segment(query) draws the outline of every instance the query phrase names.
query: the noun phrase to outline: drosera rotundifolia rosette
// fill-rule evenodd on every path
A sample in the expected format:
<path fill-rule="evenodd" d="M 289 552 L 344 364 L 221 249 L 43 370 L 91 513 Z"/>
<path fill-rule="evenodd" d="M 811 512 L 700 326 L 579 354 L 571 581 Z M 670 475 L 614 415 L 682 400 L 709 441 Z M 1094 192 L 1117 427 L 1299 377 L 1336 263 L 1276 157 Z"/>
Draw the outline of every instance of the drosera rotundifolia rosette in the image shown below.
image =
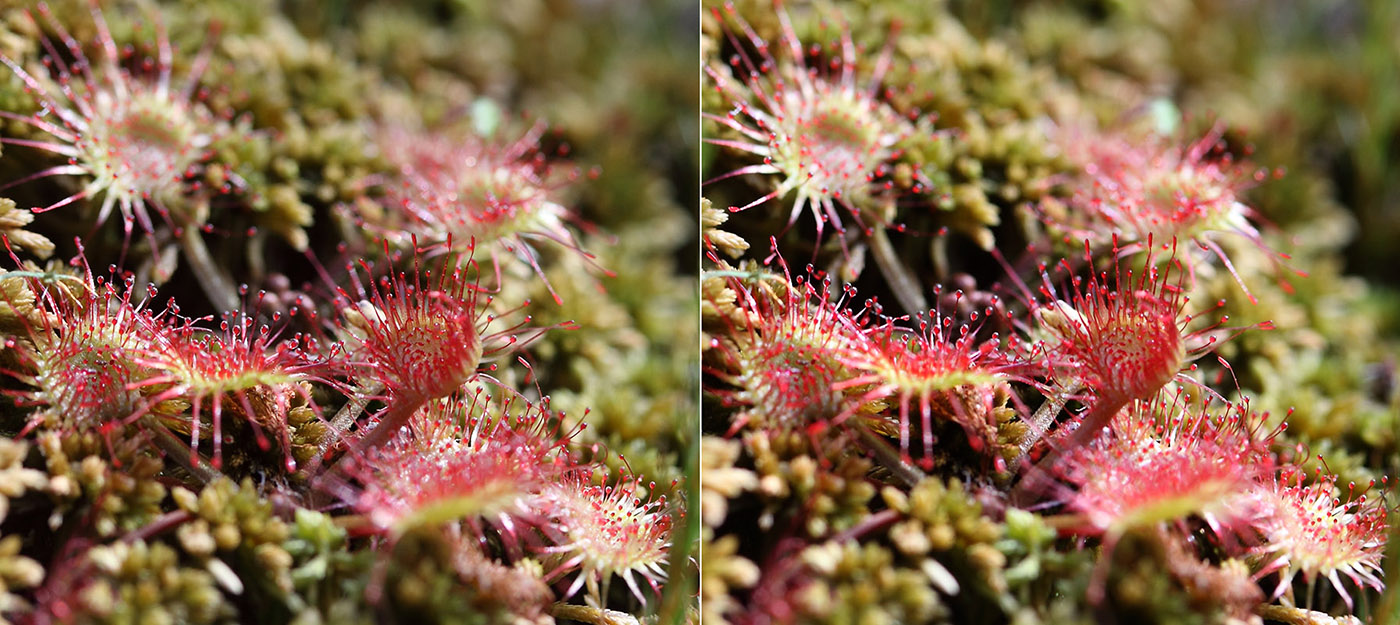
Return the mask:
<path fill-rule="evenodd" d="M 8 486 L 0 500 L 0 622 L 456 622 L 470 615 L 515 622 L 615 622 L 694 613 L 685 535 L 684 424 L 693 406 L 676 384 L 643 385 L 636 371 L 677 372 L 688 355 L 667 347 L 683 293 L 660 284 L 677 278 L 667 260 L 681 242 L 665 232 L 685 214 L 657 173 L 615 164 L 581 123 L 579 103 L 598 96 L 590 90 L 567 97 L 524 79 L 507 87 L 460 67 L 388 67 L 372 62 L 381 5 L 365 4 L 343 22 L 219 2 L 192 7 L 82 0 L 56 0 L 6 10 L 0 56 L 10 77 L 0 89 L 0 173 L 6 265 L 0 276 L 4 452 Z M 620 198 L 654 203 L 644 243 L 613 210 Z M 623 15 L 599 11 L 590 24 L 537 16 L 540 29 L 596 28 Z M 599 108 L 638 106 L 638 132 L 681 112 L 644 109 L 633 98 Z M 618 43 L 583 31 L 594 61 L 626 66 L 608 47 Z M 483 16 L 474 13 L 416 27 L 444 36 Z M 628 361 L 580 382 L 576 377 L 610 356 Z M 624 131 L 606 141 L 629 145 L 644 138 Z M 660 307 L 648 313 L 633 296 L 640 290 Z M 503 48 L 532 47 L 528 41 L 497 37 Z M 527 113 L 503 105 L 524 100 L 540 108 Z M 442 93 L 465 99 L 443 108 Z"/>
<path fill-rule="evenodd" d="M 1387 495 L 1400 456 L 1388 440 L 1289 426 L 1333 405 L 1326 394 L 1285 406 L 1266 373 L 1300 347 L 1298 337 L 1396 344 L 1393 338 L 1346 336 L 1306 327 L 1322 273 L 1333 277 L 1336 248 L 1301 245 L 1282 219 L 1301 198 L 1254 200 L 1289 177 L 1267 163 L 1225 117 L 1197 119 L 1138 92 L 1057 81 L 1055 60 L 1036 57 L 1027 41 L 962 22 L 991 19 L 968 9 L 735 0 L 705 3 L 703 133 L 709 146 L 702 192 L 706 478 L 702 609 L 715 623 L 838 622 L 856 613 L 912 622 L 1104 622 L 1149 616 L 1156 622 L 1308 622 L 1372 617 L 1390 591 L 1382 574 L 1392 507 Z M 869 134 L 874 149 L 820 150 L 841 120 L 851 142 L 873 125 L 876 113 L 903 131 Z M 1327 387 L 1344 397 L 1369 393 L 1369 379 L 1358 374 Z M 841 188 L 826 174 L 859 169 Z M 811 113 L 840 107 L 862 112 L 833 117 Z M 1386 426 L 1357 421 L 1358 432 Z M 871 102 L 850 108 L 853 93 Z M 822 164 L 839 155 L 845 169 Z"/>

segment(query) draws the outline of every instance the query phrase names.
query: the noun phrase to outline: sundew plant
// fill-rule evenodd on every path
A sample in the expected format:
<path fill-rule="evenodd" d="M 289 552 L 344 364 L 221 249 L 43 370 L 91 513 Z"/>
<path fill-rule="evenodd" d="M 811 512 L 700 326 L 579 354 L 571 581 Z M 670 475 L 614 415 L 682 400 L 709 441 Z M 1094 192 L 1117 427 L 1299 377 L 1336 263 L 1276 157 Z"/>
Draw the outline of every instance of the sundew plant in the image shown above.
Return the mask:
<path fill-rule="evenodd" d="M 693 515 L 696 368 L 694 251 L 695 152 L 689 9 L 673 5 L 414 3 L 139 2 L 57 0 L 0 5 L 0 265 L 0 623 L 675 623 L 697 616 Z"/>
<path fill-rule="evenodd" d="M 1144 7 L 1037 3 L 847 3 L 736 0 L 703 3 L 702 52 L 702 613 L 710 623 L 882 622 L 937 623 L 1387 623 L 1397 615 L 1393 477 L 1400 468 L 1400 395 L 1394 382 L 1400 312 L 1393 277 L 1345 260 L 1375 257 L 1352 243 L 1357 221 L 1385 223 L 1343 171 L 1385 168 L 1384 152 L 1350 150 L 1326 129 L 1362 105 L 1308 96 L 1308 79 L 1294 76 L 1316 36 L 1299 17 L 1256 5 Z M 1362 48 L 1391 40 L 1364 24 L 1397 16 L 1356 6 L 1336 27 Z M 1372 108 L 1356 114 L 1372 122 L 1394 116 Z M 1310 56 L 1325 74 L 1331 57 Z"/>

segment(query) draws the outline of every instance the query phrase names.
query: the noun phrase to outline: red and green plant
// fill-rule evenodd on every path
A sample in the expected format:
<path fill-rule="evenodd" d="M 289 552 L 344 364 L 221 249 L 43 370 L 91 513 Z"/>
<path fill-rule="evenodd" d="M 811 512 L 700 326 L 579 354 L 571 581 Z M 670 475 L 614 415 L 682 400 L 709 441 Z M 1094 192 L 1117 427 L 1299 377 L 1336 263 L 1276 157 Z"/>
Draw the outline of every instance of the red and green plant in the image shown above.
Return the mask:
<path fill-rule="evenodd" d="M 1146 98 L 1096 116 L 1087 95 L 1043 82 L 997 37 L 963 30 L 951 6 L 917 17 L 909 6 L 839 8 L 780 2 L 726 2 L 707 8 L 704 74 L 711 89 L 703 106 L 711 172 L 704 183 L 707 260 L 702 280 L 706 389 L 713 402 L 703 430 L 732 453 L 717 459 L 701 489 L 722 507 L 705 526 L 720 571 L 701 600 L 718 606 L 710 618 L 741 623 L 838 621 L 855 613 L 946 622 L 1055 622 L 1120 620 L 1180 600 L 1193 614 L 1295 623 L 1339 613 L 1372 616 L 1375 596 L 1386 589 L 1382 560 L 1389 532 L 1384 494 L 1337 489 L 1338 474 L 1308 471 L 1299 439 L 1335 450 L 1341 443 L 1295 438 L 1257 365 L 1287 352 L 1267 335 L 1305 333 L 1298 316 L 1276 321 L 1266 303 L 1302 299 L 1280 270 L 1314 290 L 1309 264 L 1278 251 L 1290 248 L 1249 196 L 1283 175 L 1244 162 L 1254 151 L 1219 120 L 1192 141 L 1181 117 Z M 1363 474 L 1391 465 L 1384 442 L 1348 470 Z M 810 279 L 791 276 L 782 260 L 811 250 Z M 772 239 L 772 254 L 751 260 L 749 241 Z M 761 205 L 787 217 L 786 223 L 751 214 Z M 839 205 L 863 231 L 840 227 Z M 834 221 L 839 245 L 827 245 L 825 226 Z M 1274 273 L 1271 283 L 1249 280 L 1250 272 Z M 1136 104 L 1159 117 L 1122 113 Z M 873 76 L 868 90 L 856 86 L 862 71 Z M 867 253 L 882 271 L 862 272 Z M 1320 578 L 1331 582 L 1332 594 L 1314 590 Z M 1322 411 L 1327 399 L 1297 411 Z"/>
<path fill-rule="evenodd" d="M 266 622 L 591 622 L 688 611 L 688 555 L 679 453 L 688 402 L 682 389 L 647 388 L 631 376 L 687 356 L 658 348 L 676 299 L 667 239 L 656 230 L 679 213 L 655 173 L 622 167 L 611 180 L 563 159 L 599 162 L 599 145 L 636 141 L 629 132 L 599 140 L 578 129 L 580 116 L 547 135 L 544 124 L 499 119 L 510 93 L 477 91 L 461 69 L 434 74 L 436 88 L 331 47 L 369 45 L 373 5 L 331 37 L 277 12 L 230 2 L 140 9 L 97 0 L 55 0 L 0 15 L 0 57 L 11 78 L 0 85 L 0 187 L 33 210 L 4 206 L 4 244 L 13 263 L 0 277 L 0 370 L 7 402 L 0 423 L 7 438 L 0 507 L 0 622 Z M 475 102 L 445 114 L 435 97 L 466 88 Z M 629 216 L 610 211 L 629 202 L 657 203 Z M 618 235 L 613 229 L 641 223 L 652 230 Z M 36 265 L 53 253 L 71 260 Z"/>

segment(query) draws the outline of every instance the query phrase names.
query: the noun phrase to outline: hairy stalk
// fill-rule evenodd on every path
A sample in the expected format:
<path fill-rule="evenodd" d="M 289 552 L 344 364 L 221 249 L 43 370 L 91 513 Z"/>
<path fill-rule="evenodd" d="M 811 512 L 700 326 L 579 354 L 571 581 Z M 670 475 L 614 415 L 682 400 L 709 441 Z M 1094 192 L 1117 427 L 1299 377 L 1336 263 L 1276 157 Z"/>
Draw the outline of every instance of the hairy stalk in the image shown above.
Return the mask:
<path fill-rule="evenodd" d="M 930 244 L 930 255 L 934 268 L 933 278 L 940 283 L 946 282 L 951 264 L 949 259 L 948 242 L 948 236 L 935 236 Z"/>
<path fill-rule="evenodd" d="M 233 311 L 239 309 L 240 301 L 232 281 L 221 267 L 216 264 L 202 238 L 199 228 L 184 227 L 180 236 L 180 244 L 190 267 L 212 304 L 221 312 Z"/>
<path fill-rule="evenodd" d="M 1337 618 L 1329 614 L 1297 607 L 1274 604 L 1262 604 L 1254 608 L 1255 614 L 1269 621 L 1273 621 L 1295 625 L 1340 625 L 1351 621 Z"/>
<path fill-rule="evenodd" d="M 245 254 L 248 264 L 247 274 L 258 280 L 265 278 L 267 274 L 267 260 L 266 243 L 267 239 L 264 237 L 256 236 L 248 239 Z"/>
<path fill-rule="evenodd" d="M 1079 425 L 1063 444 L 1053 447 L 1046 456 L 1030 467 L 1026 474 L 1013 490 L 1011 500 L 1018 505 L 1024 505 L 1030 503 L 1034 496 L 1045 489 L 1053 480 L 1048 469 L 1053 466 L 1064 453 L 1081 447 L 1093 441 L 1118 412 L 1132 400 L 1103 395 L 1081 416 Z"/>
<path fill-rule="evenodd" d="M 188 521 L 193 519 L 193 515 L 189 512 L 181 509 L 165 513 L 139 529 L 130 532 L 122 536 L 121 540 L 126 543 L 133 543 L 139 540 L 143 541 L 163 533 Z"/>
<path fill-rule="evenodd" d="M 917 468 L 903 461 L 899 452 L 892 447 L 886 440 L 862 426 L 853 427 L 865 448 L 873 454 L 877 462 L 891 471 L 892 475 L 906 486 L 911 487 L 919 483 L 925 477 L 924 473 Z"/>
<path fill-rule="evenodd" d="M 1041 520 L 1048 527 L 1062 533 L 1087 533 L 1095 531 L 1082 514 L 1074 513 L 1061 513 L 1041 516 Z"/>
<path fill-rule="evenodd" d="M 876 263 L 885 277 L 896 299 L 906 310 L 915 312 L 928 310 L 927 300 L 923 295 L 919 283 L 900 259 L 893 247 L 884 228 L 874 228 L 867 238 Z"/>
<path fill-rule="evenodd" d="M 371 382 L 367 387 L 360 389 L 338 410 L 329 423 L 331 431 L 320 443 L 318 451 L 318 457 L 325 454 L 330 448 L 355 422 L 368 404 L 372 401 L 371 397 L 383 391 L 384 385 L 379 382 Z"/>
<path fill-rule="evenodd" d="M 1105 395 L 1099 398 L 1081 417 L 1079 425 L 1062 447 L 1065 450 L 1074 450 L 1091 442 L 1101 434 L 1103 428 L 1126 406 L 1131 402 L 1131 398 L 1109 396 Z"/>
<path fill-rule="evenodd" d="M 79 276 L 49 272 L 23 271 L 8 271 L 0 274 L 0 280 L 15 278 L 32 278 L 47 282 L 55 280 L 67 280 L 83 284 L 84 280 Z"/>
<path fill-rule="evenodd" d="M 597 625 L 636 625 L 640 622 L 630 614 L 618 611 L 588 606 L 562 603 L 555 603 L 550 608 L 550 614 L 558 619 L 575 621 Z"/>
<path fill-rule="evenodd" d="M 379 447 L 386 442 L 405 425 L 423 404 L 427 402 L 429 398 L 420 394 L 404 394 L 392 399 L 379 419 L 379 423 L 358 442 L 359 450 L 366 451 Z"/>
<path fill-rule="evenodd" d="M 1377 621 L 1389 625 L 1400 625 L 1400 584 L 1391 584 L 1382 594 L 1375 613 L 1381 615 L 1383 620 Z M 1386 562 L 1385 579 L 1394 580 L 1400 580 L 1400 523 L 1394 523 L 1391 528 L 1387 541 L 1387 554 L 1384 561 Z"/>
<path fill-rule="evenodd" d="M 887 509 L 880 512 L 871 514 L 853 526 L 831 537 L 828 541 L 835 544 L 839 544 L 848 541 L 853 541 L 874 531 L 893 524 L 900 519 L 901 513 L 893 509 Z"/>
<path fill-rule="evenodd" d="M 190 449 L 187 443 L 177 438 L 164 427 L 154 421 L 149 414 L 144 419 L 146 430 L 154 432 L 156 445 L 168 456 L 175 458 L 177 462 L 202 482 L 206 484 L 225 476 L 219 470 L 212 467 Z"/>
<path fill-rule="evenodd" d="M 1065 405 L 1082 387 L 1077 384 L 1048 398 L 1037 410 L 1030 420 L 1030 435 L 1020 443 L 1020 454 L 1013 464 L 1017 465 L 1024 460 L 1029 451 L 1047 432 L 1051 424 Z"/>
<path fill-rule="evenodd" d="M 690 600 L 698 591 L 695 580 L 689 583 L 668 583 L 663 586 L 661 601 L 657 611 L 655 625 L 684 625 L 690 622 L 688 617 Z M 670 563 L 698 563 L 699 554 L 693 551 L 700 543 L 701 514 L 683 514 L 678 520 L 679 539 L 673 539 L 668 559 Z M 686 445 L 685 475 L 696 476 L 685 480 L 685 496 L 688 501 L 700 501 L 700 467 L 701 447 L 698 443 Z"/>
<path fill-rule="evenodd" d="M 755 270 L 751 271 L 731 270 L 708 270 L 702 272 L 701 280 L 714 277 L 729 277 L 756 280 L 769 280 L 778 281 L 784 279 L 780 276 Z"/>

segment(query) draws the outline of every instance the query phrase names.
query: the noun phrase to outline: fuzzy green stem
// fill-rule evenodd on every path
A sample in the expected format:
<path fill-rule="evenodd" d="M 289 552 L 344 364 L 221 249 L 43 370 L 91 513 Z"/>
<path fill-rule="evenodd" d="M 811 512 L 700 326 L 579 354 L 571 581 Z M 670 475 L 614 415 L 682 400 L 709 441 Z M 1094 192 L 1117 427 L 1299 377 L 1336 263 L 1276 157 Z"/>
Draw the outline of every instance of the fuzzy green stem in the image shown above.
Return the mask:
<path fill-rule="evenodd" d="M 918 282 L 901 261 L 893 247 L 884 228 L 875 228 L 871 234 L 867 237 L 877 266 L 885 277 L 896 299 L 907 311 L 920 312 L 928 309 L 928 303 Z"/>
<path fill-rule="evenodd" d="M 1045 525 L 1062 533 L 1068 532 L 1076 534 L 1089 534 L 1098 529 L 1090 525 L 1084 515 L 1075 513 L 1070 514 L 1059 514 L 1043 516 L 1041 518 Z"/>
<path fill-rule="evenodd" d="M 1375 622 L 1385 625 L 1400 625 L 1400 584 L 1393 583 L 1388 585 L 1382 595 L 1374 613 L 1378 616 Z M 1387 545 L 1387 552 L 1385 558 L 1385 580 L 1400 580 L 1400 524 L 1392 523 Z"/>
<path fill-rule="evenodd" d="M 949 260 L 947 236 L 935 236 L 930 244 L 930 255 L 934 268 L 934 279 L 941 283 L 946 281 L 951 264 Z"/>
<path fill-rule="evenodd" d="M 849 541 L 854 541 L 874 531 L 893 524 L 901 518 L 901 513 L 892 509 L 887 509 L 880 512 L 868 515 L 861 521 L 844 531 L 832 536 L 828 541 L 834 544 L 839 544 Z"/>
<path fill-rule="evenodd" d="M 384 387 L 382 383 L 372 382 L 367 387 L 360 389 L 338 410 L 329 423 L 331 431 L 321 442 L 318 449 L 318 458 L 326 453 L 334 443 L 344 435 L 358 418 L 368 404 L 372 401 L 371 397 L 381 392 Z"/>
<path fill-rule="evenodd" d="M 138 541 L 142 541 L 161 534 L 194 518 L 192 514 L 185 510 L 175 510 L 161 515 L 142 527 L 126 534 L 120 539 L 127 544 Z"/>
<path fill-rule="evenodd" d="M 1106 395 L 1100 397 L 1082 416 L 1078 427 L 1061 446 L 1054 447 L 1044 458 L 1031 467 L 1012 492 L 1012 501 L 1017 505 L 1025 506 L 1031 503 L 1033 497 L 1047 488 L 1053 480 L 1047 468 L 1054 465 L 1064 453 L 1084 446 L 1099 436 L 1102 430 L 1123 407 L 1129 403 L 1130 398 L 1120 398 Z"/>
<path fill-rule="evenodd" d="M 1040 406 L 1030 420 L 1030 434 L 1020 444 L 1020 455 L 1015 462 L 1019 464 L 1034 445 L 1048 431 L 1049 427 L 1072 396 L 1080 390 L 1080 386 L 1076 385 L 1070 388 L 1064 389 L 1048 398 L 1045 403 Z"/>
<path fill-rule="evenodd" d="M 265 250 L 267 237 L 261 233 L 250 238 L 247 243 L 246 254 L 248 265 L 248 274 L 254 281 L 261 281 L 267 274 L 266 264 L 267 254 Z"/>
<path fill-rule="evenodd" d="M 690 599 L 698 594 L 698 581 L 694 575 L 673 574 L 663 587 L 659 606 L 656 615 L 655 625 L 683 625 L 688 622 Z M 700 513 L 679 515 L 671 544 L 669 559 L 674 571 L 684 571 L 681 567 L 693 563 L 698 566 L 697 557 L 693 549 L 700 544 L 702 517 Z M 685 447 L 685 476 L 700 476 L 701 445 L 696 437 L 690 436 Z M 684 480 L 684 492 L 687 501 L 697 502 L 701 500 L 699 477 L 691 477 Z"/>
<path fill-rule="evenodd" d="M 154 433 L 154 439 L 157 446 L 168 456 L 173 457 L 194 476 L 204 483 L 208 484 L 224 476 L 220 471 L 207 464 L 197 454 L 193 452 L 185 442 L 177 438 L 163 426 L 156 422 L 147 415 L 145 429 Z"/>
<path fill-rule="evenodd" d="M 23 271 L 7 271 L 0 274 L 0 280 L 12 278 L 31 278 L 38 279 L 42 281 L 63 280 L 68 280 L 80 283 L 85 282 L 82 278 L 72 275 L 49 272 Z"/>
<path fill-rule="evenodd" d="M 1292 625 L 1337 625 L 1344 622 L 1328 614 L 1296 607 L 1273 604 L 1255 606 L 1255 614 L 1267 620 L 1285 623 Z"/>
<path fill-rule="evenodd" d="M 203 240 L 200 230 L 194 227 L 184 227 L 180 235 L 180 244 L 190 268 L 208 297 L 217 310 L 224 312 L 237 310 L 240 306 L 240 301 L 232 281 L 221 267 L 216 264 Z"/>
<path fill-rule="evenodd" d="M 724 270 L 707 270 L 702 273 L 702 279 L 716 277 L 730 277 L 757 280 L 779 280 L 780 276 L 774 274 L 758 271 Z"/>
<path fill-rule="evenodd" d="M 417 394 L 404 394 L 392 398 L 380 419 L 378 425 L 361 439 L 358 444 L 361 451 L 368 451 L 378 447 L 386 442 L 403 427 L 417 411 L 430 398 Z"/>
<path fill-rule="evenodd" d="M 555 603 L 550 608 L 551 615 L 558 619 L 565 620 L 570 620 L 597 625 L 636 625 L 640 622 L 633 616 L 623 612 L 588 606 L 560 603 Z"/>
<path fill-rule="evenodd" d="M 1106 597 L 1108 574 L 1112 566 L 1113 553 L 1117 545 L 1123 536 L 1122 532 L 1108 531 L 1103 537 L 1099 556 L 1091 573 L 1090 583 L 1086 593 L 1086 598 L 1091 606 L 1096 607 L 1102 606 Z"/>
<path fill-rule="evenodd" d="M 1079 427 L 1071 434 L 1063 449 L 1068 450 L 1076 449 L 1090 443 L 1100 435 L 1103 429 L 1124 407 L 1130 403 L 1131 399 L 1126 397 L 1101 396 L 1089 410 L 1085 412 L 1080 421 Z"/>
<path fill-rule="evenodd" d="M 393 536 L 401 536 L 416 528 L 440 526 L 449 522 L 495 514 L 508 508 L 515 501 L 526 493 L 516 490 L 513 486 L 486 481 L 472 493 L 453 497 L 447 497 L 433 503 L 421 506 L 395 523 L 392 529 Z"/>
<path fill-rule="evenodd" d="M 911 487 L 919 483 L 926 476 L 923 472 L 905 462 L 897 451 L 884 439 L 867 428 L 862 426 L 858 426 L 854 429 L 865 447 L 874 455 L 876 460 L 891 471 L 892 475 L 906 486 Z"/>

